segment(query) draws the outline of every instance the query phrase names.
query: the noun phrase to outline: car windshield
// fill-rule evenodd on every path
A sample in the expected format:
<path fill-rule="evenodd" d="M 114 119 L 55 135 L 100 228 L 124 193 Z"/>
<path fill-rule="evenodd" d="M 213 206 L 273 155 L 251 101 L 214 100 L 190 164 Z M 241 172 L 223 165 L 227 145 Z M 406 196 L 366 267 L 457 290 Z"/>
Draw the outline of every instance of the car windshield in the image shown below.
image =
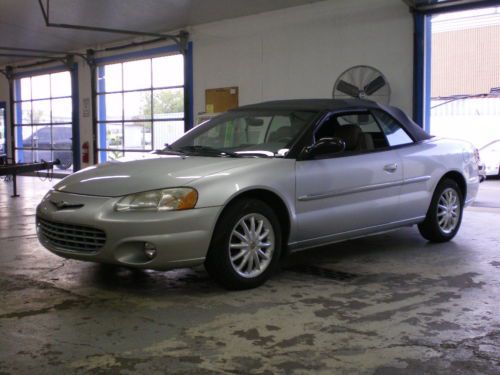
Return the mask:
<path fill-rule="evenodd" d="M 267 111 L 237 111 L 228 113 L 203 123 L 160 152 L 166 153 L 171 152 L 178 152 L 208 156 L 238 156 L 265 157 L 284 156 L 302 131 L 316 116 L 318 112 L 300 111 Z"/>

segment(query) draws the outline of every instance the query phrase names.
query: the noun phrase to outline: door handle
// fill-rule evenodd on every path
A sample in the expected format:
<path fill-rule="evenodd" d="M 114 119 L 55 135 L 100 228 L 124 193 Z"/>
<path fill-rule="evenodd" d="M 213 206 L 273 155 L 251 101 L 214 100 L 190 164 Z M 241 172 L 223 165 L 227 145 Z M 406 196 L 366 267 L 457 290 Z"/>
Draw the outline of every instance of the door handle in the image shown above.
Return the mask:
<path fill-rule="evenodd" d="M 391 164 L 389 164 L 384 166 L 384 170 L 389 173 L 393 173 L 397 171 L 398 165 L 395 163 Z"/>

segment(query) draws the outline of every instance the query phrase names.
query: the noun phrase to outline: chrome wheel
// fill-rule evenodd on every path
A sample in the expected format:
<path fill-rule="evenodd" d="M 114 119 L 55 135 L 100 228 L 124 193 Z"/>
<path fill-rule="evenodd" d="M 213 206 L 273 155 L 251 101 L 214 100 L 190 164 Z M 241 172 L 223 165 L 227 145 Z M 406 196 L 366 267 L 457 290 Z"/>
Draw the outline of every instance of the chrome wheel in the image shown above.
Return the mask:
<path fill-rule="evenodd" d="M 262 274 L 272 261 L 275 245 L 275 235 L 273 227 L 268 219 L 263 215 L 256 213 L 251 213 L 241 218 L 237 223 L 232 230 L 229 241 L 229 249 L 230 261 L 233 268 L 240 276 L 247 278 L 253 278 Z"/>
<path fill-rule="evenodd" d="M 444 190 L 439 199 L 437 207 L 437 221 L 440 228 L 443 233 L 449 234 L 454 231 L 457 226 L 459 222 L 461 210 L 461 205 L 459 197 L 457 192 L 452 188 L 448 188 Z"/>

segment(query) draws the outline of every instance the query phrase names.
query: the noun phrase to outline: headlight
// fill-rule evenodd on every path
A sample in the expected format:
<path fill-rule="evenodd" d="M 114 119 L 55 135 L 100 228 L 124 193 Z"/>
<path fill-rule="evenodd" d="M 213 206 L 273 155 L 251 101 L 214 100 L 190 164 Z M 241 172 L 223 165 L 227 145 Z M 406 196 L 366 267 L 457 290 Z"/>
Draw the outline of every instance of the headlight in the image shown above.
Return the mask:
<path fill-rule="evenodd" d="M 172 188 L 170 189 L 164 189 L 132 194 L 124 197 L 117 202 L 115 206 L 115 211 L 167 211 L 191 209 L 195 207 L 198 197 L 197 191 L 191 188 Z"/>

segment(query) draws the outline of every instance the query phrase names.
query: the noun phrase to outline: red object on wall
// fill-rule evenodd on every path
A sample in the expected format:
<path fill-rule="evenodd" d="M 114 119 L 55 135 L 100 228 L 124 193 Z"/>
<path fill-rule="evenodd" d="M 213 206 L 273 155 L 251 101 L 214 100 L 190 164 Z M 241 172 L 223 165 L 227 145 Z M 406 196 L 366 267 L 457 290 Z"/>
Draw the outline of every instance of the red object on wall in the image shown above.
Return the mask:
<path fill-rule="evenodd" d="M 82 162 L 88 164 L 89 162 L 89 142 L 84 142 L 82 146 Z"/>

